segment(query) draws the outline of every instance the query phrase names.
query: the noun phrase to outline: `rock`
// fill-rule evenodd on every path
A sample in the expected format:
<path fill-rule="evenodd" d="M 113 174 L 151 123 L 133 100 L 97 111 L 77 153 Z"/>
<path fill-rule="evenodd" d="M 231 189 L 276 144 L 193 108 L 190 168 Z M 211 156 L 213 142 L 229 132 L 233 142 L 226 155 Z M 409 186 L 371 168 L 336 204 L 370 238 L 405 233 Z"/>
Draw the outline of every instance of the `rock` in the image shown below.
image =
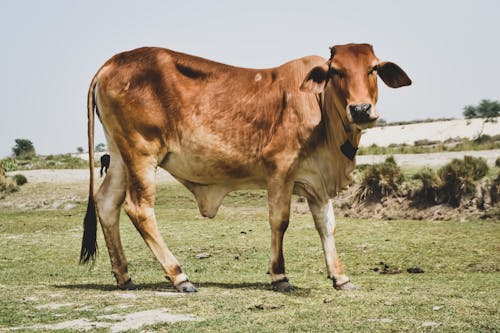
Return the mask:
<path fill-rule="evenodd" d="M 432 310 L 434 311 L 438 311 L 442 309 L 442 306 L 433 306 Z"/>
<path fill-rule="evenodd" d="M 412 268 L 408 268 L 407 271 L 408 273 L 415 274 L 424 273 L 424 270 L 419 267 L 410 267 Z"/>
<path fill-rule="evenodd" d="M 282 305 L 268 304 L 262 303 L 264 304 L 258 304 L 251 308 L 249 309 L 267 310 L 278 309 L 284 306 Z"/>
<path fill-rule="evenodd" d="M 211 254 L 204 252 L 203 253 L 199 253 L 194 256 L 198 259 L 203 259 L 207 258 L 211 256 Z"/>

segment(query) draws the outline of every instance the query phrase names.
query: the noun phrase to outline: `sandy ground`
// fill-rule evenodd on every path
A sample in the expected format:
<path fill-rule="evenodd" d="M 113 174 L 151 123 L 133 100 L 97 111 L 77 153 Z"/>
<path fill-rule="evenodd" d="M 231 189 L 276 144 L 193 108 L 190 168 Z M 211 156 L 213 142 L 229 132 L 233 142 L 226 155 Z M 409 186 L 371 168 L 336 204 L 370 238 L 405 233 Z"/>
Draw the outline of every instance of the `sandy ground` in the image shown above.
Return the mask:
<path fill-rule="evenodd" d="M 20 173 L 26 176 L 29 183 L 73 183 L 88 182 L 89 178 L 89 171 L 86 169 L 41 169 L 39 170 L 28 170 L 8 172 L 7 175 L 10 176 Z M 157 173 L 157 182 L 166 183 L 175 181 L 175 179 L 167 172 L 160 168 Z M 97 185 L 105 178 L 99 178 L 99 169 L 95 168 L 94 172 Z"/>
<path fill-rule="evenodd" d="M 120 314 L 116 314 L 97 316 L 98 321 L 92 321 L 88 319 L 80 319 L 65 321 L 53 324 L 42 324 L 31 326 L 12 327 L 11 330 L 65 330 L 86 331 L 106 328 L 113 333 L 139 329 L 143 326 L 161 323 L 173 323 L 181 321 L 189 321 L 196 320 L 195 316 L 188 314 L 172 314 L 166 309 L 162 308 L 153 310 L 136 312 L 125 315 Z"/>
<path fill-rule="evenodd" d="M 500 157 L 500 150 L 486 150 L 483 151 L 447 152 L 423 154 L 398 154 L 394 155 L 397 163 L 402 166 L 429 166 L 433 167 L 445 164 L 455 158 L 461 158 L 465 155 L 484 158 L 491 167 L 495 162 L 496 158 Z M 9 172 L 6 174 L 10 176 L 20 173 L 26 176 L 29 183 L 72 183 L 87 182 L 89 178 L 89 172 L 85 169 L 63 169 L 59 170 L 32 170 Z M 357 164 L 370 164 L 382 162 L 388 156 L 384 155 L 362 155 L 357 157 Z M 162 183 L 175 182 L 175 179 L 167 172 L 160 168 L 157 174 L 157 182 Z M 98 184 L 101 180 L 99 177 L 99 169 L 95 168 L 95 176 Z"/>
<path fill-rule="evenodd" d="M 400 144 L 404 143 L 413 145 L 415 141 L 425 139 L 433 141 L 444 141 L 450 138 L 467 138 L 471 139 L 477 137 L 481 130 L 483 123 L 483 119 L 477 119 L 465 120 L 438 121 L 434 122 L 382 127 L 377 127 L 366 130 L 361 139 L 360 146 L 369 146 L 373 144 L 380 146 L 387 146 L 390 144 Z M 491 122 L 485 123 L 483 133 L 491 136 L 500 134 L 500 116 L 495 123 Z"/>
<path fill-rule="evenodd" d="M 500 150 L 496 150 L 473 151 L 451 152 L 428 153 L 422 154 L 395 154 L 393 155 L 398 165 L 403 166 L 415 166 L 420 167 L 427 166 L 434 167 L 446 164 L 453 159 L 458 158 L 460 159 L 467 155 L 475 157 L 480 157 L 486 160 L 489 166 L 494 166 L 496 159 L 500 157 Z M 383 162 L 388 155 L 362 155 L 357 157 L 357 164 L 371 164 Z"/>

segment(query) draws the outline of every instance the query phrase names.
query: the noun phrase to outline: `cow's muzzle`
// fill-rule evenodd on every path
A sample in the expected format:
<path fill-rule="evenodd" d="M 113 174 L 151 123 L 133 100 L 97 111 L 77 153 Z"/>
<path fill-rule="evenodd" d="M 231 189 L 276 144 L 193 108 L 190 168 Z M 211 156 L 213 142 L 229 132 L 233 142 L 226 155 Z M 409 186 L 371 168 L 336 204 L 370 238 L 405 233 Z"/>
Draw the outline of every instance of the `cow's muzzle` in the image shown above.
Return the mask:
<path fill-rule="evenodd" d="M 351 104 L 348 106 L 349 112 L 353 122 L 357 124 L 361 124 L 375 121 L 378 117 L 378 115 L 371 104 L 367 103 L 361 104 Z"/>

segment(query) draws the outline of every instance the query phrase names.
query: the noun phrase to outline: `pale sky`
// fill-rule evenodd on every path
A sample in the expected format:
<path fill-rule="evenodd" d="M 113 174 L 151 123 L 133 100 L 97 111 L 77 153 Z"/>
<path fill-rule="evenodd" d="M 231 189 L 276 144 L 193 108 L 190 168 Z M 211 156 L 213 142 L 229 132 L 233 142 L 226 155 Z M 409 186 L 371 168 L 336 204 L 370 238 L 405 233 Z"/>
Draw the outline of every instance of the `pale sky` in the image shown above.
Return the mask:
<path fill-rule="evenodd" d="M 440 1 L 436 0 L 398 1 L 381 0 L 375 1 L 273 1 L 269 0 L 239 1 L 93 1 L 20 0 L 2 2 L 0 6 L 0 98 L 0 158 L 10 155 L 15 138 L 27 138 L 32 140 L 38 153 L 43 154 L 74 152 L 79 145 L 87 149 L 86 128 L 86 96 L 89 83 L 98 68 L 112 55 L 141 46 L 159 46 L 242 67 L 264 68 L 277 66 L 289 60 L 312 54 L 328 57 L 330 45 L 354 42 L 366 42 L 372 44 L 378 57 L 399 64 L 413 80 L 413 86 L 399 89 L 387 89 L 379 79 L 380 95 L 378 108 L 382 118 L 390 121 L 448 117 L 462 118 L 463 105 L 476 104 L 482 99 L 500 100 L 500 1 Z M 105 140 L 101 128 L 96 127 L 96 144 Z"/>

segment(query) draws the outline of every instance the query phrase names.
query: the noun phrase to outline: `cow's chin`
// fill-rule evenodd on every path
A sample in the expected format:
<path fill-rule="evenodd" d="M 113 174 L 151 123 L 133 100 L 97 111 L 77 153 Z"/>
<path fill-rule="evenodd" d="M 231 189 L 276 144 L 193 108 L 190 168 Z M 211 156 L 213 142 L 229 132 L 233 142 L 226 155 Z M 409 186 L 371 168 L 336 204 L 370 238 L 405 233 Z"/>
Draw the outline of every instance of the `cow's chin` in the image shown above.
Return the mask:
<path fill-rule="evenodd" d="M 376 125 L 378 118 L 375 119 L 362 122 L 356 122 L 352 124 L 357 127 L 361 130 L 362 130 L 374 127 Z"/>

